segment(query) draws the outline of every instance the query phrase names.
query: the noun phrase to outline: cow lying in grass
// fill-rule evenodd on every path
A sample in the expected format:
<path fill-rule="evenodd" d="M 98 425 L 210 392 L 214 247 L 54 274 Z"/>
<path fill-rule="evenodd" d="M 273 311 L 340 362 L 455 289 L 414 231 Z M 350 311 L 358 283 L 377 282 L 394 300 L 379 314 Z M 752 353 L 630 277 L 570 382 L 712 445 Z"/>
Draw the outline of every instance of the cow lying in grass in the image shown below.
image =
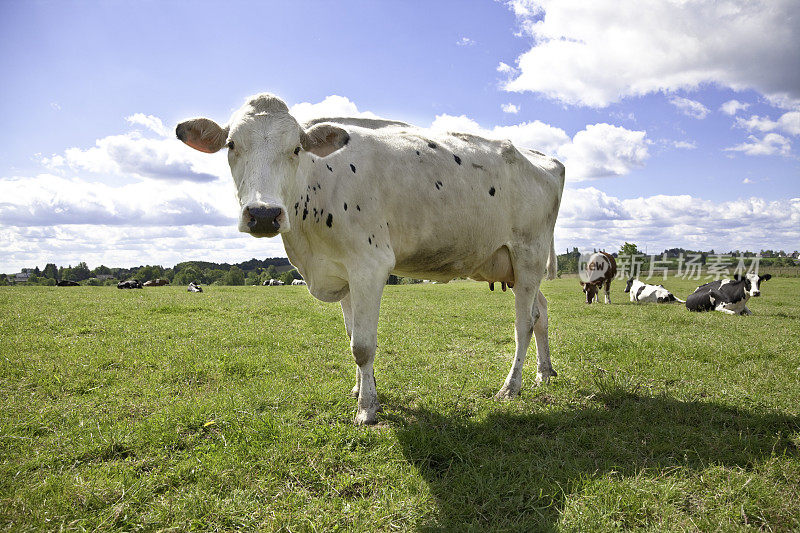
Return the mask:
<path fill-rule="evenodd" d="M 771 279 L 771 275 L 758 276 L 757 274 L 748 274 L 743 277 L 737 274 L 733 280 L 727 279 L 711 282 L 698 287 L 686 300 L 686 307 L 691 311 L 706 311 L 715 310 L 734 315 L 748 315 L 753 314 L 746 304 L 750 297 L 760 297 L 760 282 Z"/>
<path fill-rule="evenodd" d="M 510 372 L 497 397 L 510 398 L 520 393 L 523 365 L 532 334 L 536 340 L 538 363 L 537 381 L 546 381 L 555 374 L 549 356 L 546 301 L 539 289 L 543 276 L 555 277 L 556 265 L 553 236 L 565 179 L 563 164 L 534 150 L 519 150 L 508 141 L 494 141 L 463 133 L 436 133 L 399 122 L 357 118 L 327 119 L 301 127 L 282 100 L 268 93 L 250 97 L 224 127 L 207 118 L 192 119 L 177 125 L 176 136 L 190 147 L 209 154 L 225 148 L 239 199 L 239 230 L 257 237 L 281 236 L 289 259 L 307 282 L 310 294 L 323 301 L 341 303 L 345 326 L 357 366 L 357 380 L 353 392 L 359 397 L 355 424 L 375 424 L 379 407 L 373 371 L 381 296 L 389 274 L 446 282 L 458 276 L 513 285 L 516 311 L 516 352 Z"/>
<path fill-rule="evenodd" d="M 624 292 L 629 293 L 631 302 L 638 303 L 642 302 L 663 303 L 679 302 L 684 303 L 685 301 L 677 298 L 669 291 L 661 285 L 655 285 L 647 284 L 631 277 L 628 281 Z"/>

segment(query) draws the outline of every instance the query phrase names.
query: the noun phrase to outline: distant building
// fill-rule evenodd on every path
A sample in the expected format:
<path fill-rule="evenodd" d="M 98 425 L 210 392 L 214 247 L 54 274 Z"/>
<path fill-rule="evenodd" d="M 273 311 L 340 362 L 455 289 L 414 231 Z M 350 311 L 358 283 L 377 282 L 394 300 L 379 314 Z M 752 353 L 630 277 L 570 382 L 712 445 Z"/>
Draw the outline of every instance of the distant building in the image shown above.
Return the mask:
<path fill-rule="evenodd" d="M 14 274 L 14 283 L 22 283 L 27 282 L 29 278 L 32 274 L 33 269 L 22 269 L 22 272 Z"/>

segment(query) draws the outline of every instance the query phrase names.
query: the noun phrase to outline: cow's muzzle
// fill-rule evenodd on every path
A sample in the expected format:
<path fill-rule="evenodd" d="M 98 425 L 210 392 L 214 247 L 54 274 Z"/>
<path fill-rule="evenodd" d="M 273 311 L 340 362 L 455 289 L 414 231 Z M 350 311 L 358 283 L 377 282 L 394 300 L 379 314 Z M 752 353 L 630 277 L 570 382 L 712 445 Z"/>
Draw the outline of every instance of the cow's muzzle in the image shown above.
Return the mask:
<path fill-rule="evenodd" d="M 243 213 L 248 230 L 252 235 L 260 237 L 263 236 L 274 236 L 280 233 L 283 211 L 280 207 L 269 207 L 261 205 L 259 206 L 249 206 L 245 208 Z"/>

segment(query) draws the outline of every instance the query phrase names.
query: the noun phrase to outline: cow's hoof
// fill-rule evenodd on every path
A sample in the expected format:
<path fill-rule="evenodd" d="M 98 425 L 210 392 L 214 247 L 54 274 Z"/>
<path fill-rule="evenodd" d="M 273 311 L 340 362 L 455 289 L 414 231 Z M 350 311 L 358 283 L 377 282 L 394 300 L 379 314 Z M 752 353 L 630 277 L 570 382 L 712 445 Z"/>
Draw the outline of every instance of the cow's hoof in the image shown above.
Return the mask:
<path fill-rule="evenodd" d="M 506 384 L 498 392 L 495 396 L 495 400 L 509 400 L 514 398 L 519 395 L 520 389 L 521 387 L 517 386 L 517 387 L 510 386 Z"/>
<path fill-rule="evenodd" d="M 354 425 L 358 426 L 365 425 L 373 425 L 377 423 L 377 409 L 372 411 L 364 409 L 360 409 L 357 413 L 354 420 Z"/>
<path fill-rule="evenodd" d="M 538 372 L 536 379 L 536 386 L 546 385 L 549 384 L 551 377 L 556 377 L 557 373 L 552 369 L 548 372 Z"/>

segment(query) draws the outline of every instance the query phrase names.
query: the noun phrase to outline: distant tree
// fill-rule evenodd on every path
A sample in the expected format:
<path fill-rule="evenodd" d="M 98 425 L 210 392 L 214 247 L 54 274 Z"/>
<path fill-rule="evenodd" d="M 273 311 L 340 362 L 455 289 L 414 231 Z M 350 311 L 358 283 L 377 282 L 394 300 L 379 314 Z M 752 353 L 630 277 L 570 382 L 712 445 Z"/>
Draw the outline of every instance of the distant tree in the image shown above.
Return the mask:
<path fill-rule="evenodd" d="M 619 252 L 619 256 L 626 256 L 630 257 L 631 256 L 639 255 L 642 253 L 638 249 L 637 245 L 633 243 L 629 243 L 626 241 L 620 248 Z"/>
<path fill-rule="evenodd" d="M 58 278 L 58 270 L 55 264 L 49 262 L 45 267 L 43 271 L 43 276 L 47 278 L 54 279 Z"/>
<path fill-rule="evenodd" d="M 210 284 L 221 280 L 226 273 L 226 271 L 221 269 L 212 269 L 210 268 L 203 271 L 203 278 L 205 283 Z"/>
<path fill-rule="evenodd" d="M 244 284 L 247 285 L 261 285 L 261 278 L 260 274 L 255 271 L 250 271 L 246 276 Z"/>
<path fill-rule="evenodd" d="M 174 275 L 172 283 L 182 285 L 187 285 L 192 282 L 201 283 L 205 282 L 203 275 L 197 267 L 193 266 L 186 266 Z"/>
<path fill-rule="evenodd" d="M 239 268 L 233 265 L 228 272 L 223 276 L 222 280 L 222 284 L 227 285 L 237 286 L 244 285 L 245 281 L 245 276 L 243 271 Z"/>
<path fill-rule="evenodd" d="M 91 276 L 96 277 L 100 275 L 111 275 L 112 273 L 111 269 L 108 267 L 104 265 L 100 265 L 91 271 Z"/>
<path fill-rule="evenodd" d="M 8 278 L 6 274 L 0 274 L 0 286 L 5 286 L 9 285 L 9 283 Z"/>
<path fill-rule="evenodd" d="M 285 285 L 290 285 L 294 279 L 301 279 L 301 277 L 295 268 L 290 270 L 286 271 L 279 275 L 277 279 L 281 280 Z"/>
<path fill-rule="evenodd" d="M 85 262 L 80 262 L 76 267 L 72 268 L 72 278 L 76 281 L 80 281 L 88 279 L 91 275 L 89 268 Z"/>

